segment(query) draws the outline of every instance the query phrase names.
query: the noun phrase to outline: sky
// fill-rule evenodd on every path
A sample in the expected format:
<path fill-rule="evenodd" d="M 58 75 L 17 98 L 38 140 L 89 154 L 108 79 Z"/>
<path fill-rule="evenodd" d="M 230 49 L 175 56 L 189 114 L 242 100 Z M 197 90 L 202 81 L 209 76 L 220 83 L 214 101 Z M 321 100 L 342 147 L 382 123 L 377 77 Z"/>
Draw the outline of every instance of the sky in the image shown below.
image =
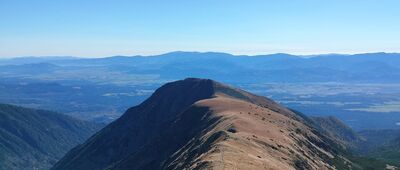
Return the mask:
<path fill-rule="evenodd" d="M 0 57 L 39 56 L 62 56 L 101 57 L 117 55 L 146 55 L 159 54 L 174 51 L 212 51 L 251 55 L 277 53 L 306 54 L 344 53 L 348 54 L 374 52 L 400 52 L 400 0 L 394 0 L 216 0 L 86 0 L 0 0 Z"/>

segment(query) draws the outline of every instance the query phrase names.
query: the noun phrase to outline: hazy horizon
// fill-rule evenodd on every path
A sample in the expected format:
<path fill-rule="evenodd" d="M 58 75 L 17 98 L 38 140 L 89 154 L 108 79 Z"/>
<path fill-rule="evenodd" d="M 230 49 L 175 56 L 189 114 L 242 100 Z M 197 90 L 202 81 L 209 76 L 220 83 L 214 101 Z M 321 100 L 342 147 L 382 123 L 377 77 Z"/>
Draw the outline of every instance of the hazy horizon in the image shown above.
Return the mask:
<path fill-rule="evenodd" d="M 140 54 L 122 55 L 118 54 L 106 56 L 82 56 L 64 55 L 60 55 L 38 56 L 33 56 L 35 55 L 27 56 L 16 56 L 12 57 L 4 56 L 0 56 L 0 59 L 6 59 L 27 58 L 31 58 L 29 57 L 36 58 L 86 58 L 88 59 L 116 57 L 122 56 L 120 57 L 138 57 L 136 56 L 144 57 L 148 57 L 164 55 L 166 54 L 179 52 L 186 53 L 219 53 L 228 54 L 234 56 L 250 56 L 248 57 L 256 56 L 263 56 L 279 54 L 286 54 L 301 57 L 307 58 L 320 56 L 329 55 L 346 55 L 369 54 L 383 53 L 388 54 L 399 54 L 400 52 L 395 52 L 375 51 L 371 52 L 351 53 L 316 53 L 306 54 L 284 53 L 271 53 L 249 54 L 236 54 L 227 52 L 215 51 L 181 51 L 177 50 L 179 51 L 171 51 L 162 53 L 148 54 Z"/>

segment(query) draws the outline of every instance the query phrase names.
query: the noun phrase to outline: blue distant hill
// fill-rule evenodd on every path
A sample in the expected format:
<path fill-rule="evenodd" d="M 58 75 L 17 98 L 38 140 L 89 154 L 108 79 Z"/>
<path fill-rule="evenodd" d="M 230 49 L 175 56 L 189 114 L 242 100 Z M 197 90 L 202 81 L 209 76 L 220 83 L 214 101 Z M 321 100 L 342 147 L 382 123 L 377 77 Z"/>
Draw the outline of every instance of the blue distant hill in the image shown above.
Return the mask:
<path fill-rule="evenodd" d="M 56 66 L 62 66 L 58 69 L 73 69 L 91 66 L 104 67 L 112 71 L 120 71 L 131 74 L 147 74 L 158 75 L 160 79 L 179 79 L 187 77 L 203 77 L 216 79 L 227 82 L 350 82 L 387 83 L 400 82 L 400 54 L 396 53 L 372 53 L 349 55 L 331 54 L 308 56 L 299 56 L 281 53 L 275 54 L 251 56 L 240 55 L 238 56 L 225 53 L 209 52 L 202 53 L 198 52 L 173 52 L 165 54 L 152 56 L 117 56 L 102 58 L 94 58 L 52 57 L 48 58 L 28 57 L 4 60 L 0 61 L 0 70 L 11 70 L 14 68 L 18 73 L 20 69 L 25 69 L 35 66 L 31 64 L 39 64 L 40 70 L 47 71 L 44 67 L 53 70 L 57 70 Z M 50 65 L 44 65 L 45 62 Z"/>

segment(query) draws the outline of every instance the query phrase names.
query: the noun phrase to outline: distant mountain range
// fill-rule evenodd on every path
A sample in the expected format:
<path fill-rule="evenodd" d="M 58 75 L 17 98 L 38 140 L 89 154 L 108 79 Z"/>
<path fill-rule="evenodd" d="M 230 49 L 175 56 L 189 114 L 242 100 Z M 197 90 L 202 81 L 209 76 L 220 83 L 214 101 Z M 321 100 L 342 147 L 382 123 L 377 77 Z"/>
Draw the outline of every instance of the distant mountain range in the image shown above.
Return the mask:
<path fill-rule="evenodd" d="M 0 104 L 0 170 L 21 169 L 48 169 L 70 149 L 78 144 L 83 142 L 95 132 L 101 128 L 100 125 L 84 121 L 78 120 L 74 118 L 50 111 L 30 109 L 6 104 Z"/>
<path fill-rule="evenodd" d="M 359 136 L 335 118 L 310 118 L 298 112 L 290 110 L 265 97 L 258 96 L 242 90 L 207 79 L 188 79 L 168 83 L 156 90 L 152 96 L 139 105 L 128 109 L 121 117 L 104 128 L 94 135 L 84 143 L 74 148 L 52 168 L 55 169 L 72 169 L 79 170 L 94 169 L 237 169 L 366 169 L 370 168 L 381 169 L 387 168 L 390 164 L 377 160 L 368 160 L 348 154 L 351 142 L 362 140 Z"/>
<path fill-rule="evenodd" d="M 210 52 L 205 53 L 191 52 L 174 52 L 165 54 L 153 56 L 118 56 L 103 58 L 94 58 L 90 59 L 86 58 L 60 57 L 62 58 L 52 57 L 43 58 L 37 57 L 29 57 L 0 60 L 0 71 L 9 73 L 15 75 L 14 71 L 20 67 L 15 65 L 23 65 L 20 72 L 24 70 L 28 71 L 30 67 L 36 67 L 31 64 L 37 64 L 37 73 L 24 72 L 29 75 L 43 73 L 57 73 L 68 70 L 79 70 L 79 67 L 87 67 L 96 68 L 100 67 L 107 68 L 108 71 L 116 71 L 124 74 L 147 75 L 147 76 L 156 75 L 158 79 L 164 80 L 179 79 L 187 77 L 206 77 L 232 83 L 239 82 L 243 83 L 256 82 L 348 82 L 400 83 L 400 54 L 396 53 L 373 53 L 349 55 L 332 54 L 308 56 L 308 57 L 285 54 L 278 54 L 251 56 L 240 55 L 236 56 L 230 54 Z"/>

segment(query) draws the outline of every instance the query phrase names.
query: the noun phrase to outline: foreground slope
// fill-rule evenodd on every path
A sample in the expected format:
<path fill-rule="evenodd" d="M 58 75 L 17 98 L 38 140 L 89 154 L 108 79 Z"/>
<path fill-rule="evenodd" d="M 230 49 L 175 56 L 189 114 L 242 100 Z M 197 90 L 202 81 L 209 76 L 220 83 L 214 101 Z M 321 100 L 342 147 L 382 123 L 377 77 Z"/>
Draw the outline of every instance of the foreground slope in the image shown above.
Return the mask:
<path fill-rule="evenodd" d="M 83 144 L 73 149 L 60 161 L 55 165 L 53 169 L 186 169 L 334 169 L 334 162 L 346 160 L 338 154 L 334 142 L 322 135 L 302 117 L 269 99 L 262 97 L 209 80 L 191 78 L 166 84 L 160 88 L 148 99 L 141 104 L 131 108 L 121 117 L 93 136 Z"/>
<path fill-rule="evenodd" d="M 74 119 L 68 116 L 48 111 L 31 109 L 5 104 L 0 104 L 0 169 L 48 169 L 70 149 L 78 144 L 83 142 L 91 135 L 100 128 L 98 125 Z"/>

